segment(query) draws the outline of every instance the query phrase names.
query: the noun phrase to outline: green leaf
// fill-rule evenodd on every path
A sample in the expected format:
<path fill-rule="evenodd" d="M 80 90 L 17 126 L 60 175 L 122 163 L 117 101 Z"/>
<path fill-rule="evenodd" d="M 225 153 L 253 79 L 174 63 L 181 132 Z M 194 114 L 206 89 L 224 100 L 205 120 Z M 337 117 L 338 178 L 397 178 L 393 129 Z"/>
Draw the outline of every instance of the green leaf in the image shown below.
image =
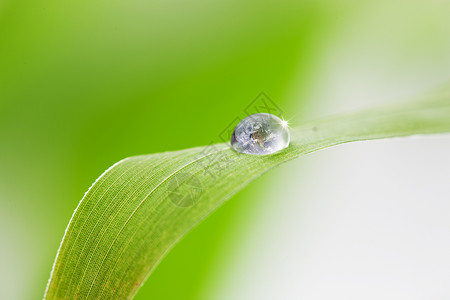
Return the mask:
<path fill-rule="evenodd" d="M 120 161 L 103 173 L 87 192 L 72 216 L 56 258 L 44 299 L 92 298 L 125 299 L 132 298 L 166 253 L 190 230 L 241 189 L 266 171 L 286 161 L 320 149 L 348 142 L 422 134 L 429 134 L 450 132 L 450 96 L 444 93 L 432 95 L 427 100 L 385 109 L 381 109 L 335 117 L 308 123 L 291 130 L 291 145 L 279 153 L 267 156 L 254 156 L 233 152 L 226 143 L 177 151 L 131 157 Z"/>

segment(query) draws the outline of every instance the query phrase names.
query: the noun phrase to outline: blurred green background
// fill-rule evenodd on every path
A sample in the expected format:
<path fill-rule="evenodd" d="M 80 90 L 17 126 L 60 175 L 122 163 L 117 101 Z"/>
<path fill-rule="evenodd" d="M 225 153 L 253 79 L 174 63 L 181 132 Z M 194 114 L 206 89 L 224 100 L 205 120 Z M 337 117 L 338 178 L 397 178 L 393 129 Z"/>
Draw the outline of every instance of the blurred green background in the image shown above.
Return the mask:
<path fill-rule="evenodd" d="M 318 113 L 320 107 L 327 113 L 376 101 L 372 99 L 341 106 L 333 104 L 333 99 L 320 97 L 334 83 L 324 79 L 330 70 L 345 77 L 347 68 L 357 54 L 366 53 L 365 65 L 360 69 L 378 74 L 371 77 L 385 80 L 370 82 L 373 89 L 386 88 L 390 97 L 406 95 L 443 80 L 449 56 L 448 3 L 444 1 L 425 3 L 401 1 L 158 1 L 128 0 L 98 1 L 0 0 L 0 299 L 38 299 L 42 297 L 59 244 L 72 213 L 85 191 L 106 168 L 126 156 L 182 149 L 220 141 L 217 135 L 263 90 L 283 109 L 292 126 Z M 252 195 L 266 187 L 270 177 L 265 177 L 237 195 L 178 244 L 163 261 L 138 294 L 136 299 L 198 299 L 211 281 L 212 269 L 220 267 L 223 247 L 233 249 L 233 245 L 224 245 L 225 236 L 239 235 L 239 226 L 244 226 L 257 211 L 258 199 Z M 348 80 L 344 86 L 348 91 L 365 87 L 359 82 Z M 371 15 L 377 16 L 371 24 L 364 21 Z M 354 79 L 362 75 L 352 73 Z"/>

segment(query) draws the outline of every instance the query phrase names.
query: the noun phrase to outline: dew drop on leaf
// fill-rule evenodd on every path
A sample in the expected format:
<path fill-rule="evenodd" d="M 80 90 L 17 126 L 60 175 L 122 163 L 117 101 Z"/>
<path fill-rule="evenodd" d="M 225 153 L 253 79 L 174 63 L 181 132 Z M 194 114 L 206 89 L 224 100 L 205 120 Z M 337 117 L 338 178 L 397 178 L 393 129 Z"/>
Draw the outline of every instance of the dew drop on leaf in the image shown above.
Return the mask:
<path fill-rule="evenodd" d="M 274 115 L 265 113 L 257 113 L 249 116 L 243 119 L 234 129 L 231 139 L 231 147 L 238 152 L 243 153 L 257 155 L 264 155 L 274 153 L 288 147 L 290 139 L 289 128 L 288 130 L 287 122 Z"/>

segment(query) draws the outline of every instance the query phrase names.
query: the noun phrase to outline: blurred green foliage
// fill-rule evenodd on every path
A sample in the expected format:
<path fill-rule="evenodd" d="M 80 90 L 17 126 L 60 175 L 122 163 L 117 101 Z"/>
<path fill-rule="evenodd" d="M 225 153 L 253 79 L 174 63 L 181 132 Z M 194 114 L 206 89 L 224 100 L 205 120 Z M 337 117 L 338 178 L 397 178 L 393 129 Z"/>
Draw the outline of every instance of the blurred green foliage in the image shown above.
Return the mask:
<path fill-rule="evenodd" d="M 268 2 L 152 1 L 72 1 L 66 2 L 14 0 L 0 3 L 0 186 L 0 211 L 2 268 L 0 282 L 5 298 L 34 299 L 42 295 L 54 258 L 65 228 L 75 207 L 92 182 L 110 165 L 126 156 L 173 150 L 207 144 L 218 140 L 217 136 L 261 91 L 265 91 L 287 111 L 299 103 L 289 103 L 286 95 L 294 74 L 304 79 L 299 83 L 306 87 L 324 37 L 332 23 L 332 12 L 318 2 Z M 195 299 L 216 246 L 238 207 L 238 201 L 234 201 L 178 245 L 163 263 L 138 295 L 137 299 Z"/>
<path fill-rule="evenodd" d="M 349 16 L 370 8 L 370 2 L 360 1 L 177 1 L 105 0 L 96 1 L 2 0 L 0 4 L 0 282 L 1 299 L 34 299 L 42 296 L 57 249 L 73 210 L 89 186 L 108 167 L 125 156 L 174 150 L 207 144 L 218 139 L 218 135 L 260 92 L 264 91 L 296 121 L 303 117 L 298 109 L 305 100 L 328 41 L 337 37 L 341 26 L 347 25 Z M 196 299 L 215 259 L 214 254 L 221 245 L 221 238 L 229 229 L 238 211 L 251 208 L 251 189 L 241 193 L 192 232 L 164 260 L 138 294 L 136 299 Z"/>

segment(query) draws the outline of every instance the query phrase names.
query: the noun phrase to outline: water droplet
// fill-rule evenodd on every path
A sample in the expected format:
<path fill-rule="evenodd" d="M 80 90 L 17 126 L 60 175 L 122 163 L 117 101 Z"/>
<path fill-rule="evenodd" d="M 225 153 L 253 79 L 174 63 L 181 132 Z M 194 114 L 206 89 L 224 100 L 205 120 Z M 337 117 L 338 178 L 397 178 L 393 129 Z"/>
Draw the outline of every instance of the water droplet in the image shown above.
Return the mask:
<path fill-rule="evenodd" d="M 251 115 L 243 119 L 234 129 L 231 140 L 231 145 L 235 151 L 242 153 L 258 155 L 262 155 L 274 153 L 288 147 L 290 138 L 287 122 L 271 114 L 263 113 Z"/>

